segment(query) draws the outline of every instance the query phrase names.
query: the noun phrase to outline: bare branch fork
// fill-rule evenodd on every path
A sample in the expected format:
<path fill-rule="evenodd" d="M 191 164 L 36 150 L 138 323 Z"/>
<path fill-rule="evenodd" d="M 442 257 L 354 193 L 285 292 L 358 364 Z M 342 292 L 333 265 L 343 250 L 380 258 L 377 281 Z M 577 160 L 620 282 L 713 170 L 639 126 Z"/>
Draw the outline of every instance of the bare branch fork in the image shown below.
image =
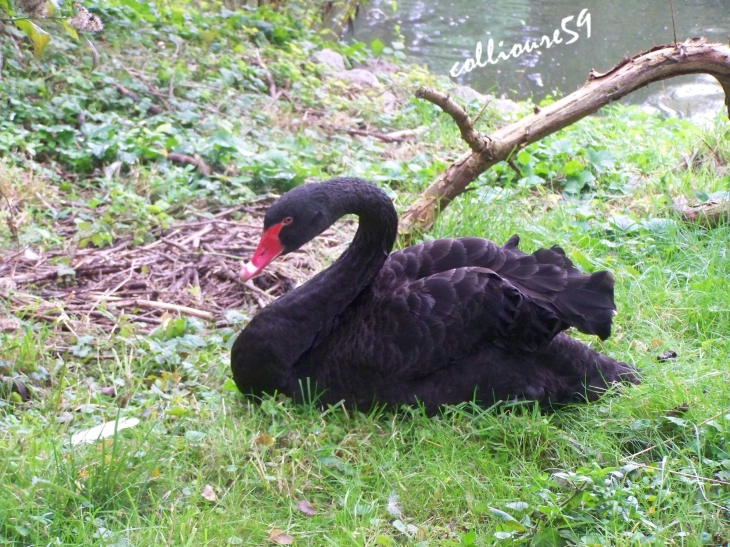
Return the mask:
<path fill-rule="evenodd" d="M 570 125 L 604 106 L 654 82 L 685 74 L 706 73 L 716 78 L 723 87 L 730 117 L 730 47 L 720 44 L 708 44 L 704 38 L 692 38 L 681 44 L 659 46 L 630 58 L 626 58 L 606 73 L 591 71 L 587 83 L 581 88 L 557 102 L 500 129 L 487 136 L 478 132 L 465 110 L 451 99 L 448 95 L 427 87 L 417 89 L 416 96 L 435 104 L 452 117 L 459 128 L 463 139 L 471 149 L 456 160 L 423 192 L 401 218 L 401 233 L 408 234 L 418 230 L 427 231 L 432 227 L 438 213 L 460 194 L 482 173 L 497 163 L 508 159 L 514 152 Z"/>

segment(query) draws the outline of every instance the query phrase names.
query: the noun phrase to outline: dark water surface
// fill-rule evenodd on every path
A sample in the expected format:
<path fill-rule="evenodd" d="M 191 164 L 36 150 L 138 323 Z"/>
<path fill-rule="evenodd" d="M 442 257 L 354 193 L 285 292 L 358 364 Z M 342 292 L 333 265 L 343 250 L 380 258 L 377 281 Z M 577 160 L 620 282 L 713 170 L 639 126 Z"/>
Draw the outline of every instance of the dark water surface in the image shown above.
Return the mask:
<path fill-rule="evenodd" d="M 456 62 L 461 67 L 468 58 L 474 58 L 476 43 L 482 41 L 482 62 L 487 61 L 487 46 L 491 37 L 494 45 L 493 58 L 500 51 L 508 53 L 514 44 L 523 44 L 528 40 L 540 42 L 543 35 L 553 36 L 564 18 L 574 16 L 565 26 L 578 34 L 578 39 L 567 45 L 572 35 L 560 30 L 561 43 L 535 49 L 518 57 L 479 67 L 452 79 L 457 83 L 470 86 L 483 93 L 505 94 L 508 98 L 540 100 L 555 90 L 568 94 L 584 84 L 590 70 L 606 71 L 625 56 L 632 56 L 654 46 L 673 42 L 672 22 L 669 0 L 572 1 L 568 0 L 493 0 L 489 2 L 469 0 L 397 0 L 397 10 L 393 12 L 390 0 L 370 0 L 355 23 L 354 37 L 367 43 L 378 37 L 386 46 L 399 38 L 394 27 L 399 26 L 405 42 L 405 53 L 416 61 L 424 63 L 435 73 L 447 75 Z M 709 40 L 727 44 L 730 33 L 730 0 L 674 0 L 677 39 L 682 41 L 689 37 L 704 36 Z M 659 93 L 669 85 L 708 82 L 700 77 L 684 77 L 656 84 L 647 92 L 632 95 L 631 102 L 645 102 L 651 93 Z M 577 27 L 576 20 L 585 8 L 590 16 L 590 37 L 586 36 L 588 25 Z"/>

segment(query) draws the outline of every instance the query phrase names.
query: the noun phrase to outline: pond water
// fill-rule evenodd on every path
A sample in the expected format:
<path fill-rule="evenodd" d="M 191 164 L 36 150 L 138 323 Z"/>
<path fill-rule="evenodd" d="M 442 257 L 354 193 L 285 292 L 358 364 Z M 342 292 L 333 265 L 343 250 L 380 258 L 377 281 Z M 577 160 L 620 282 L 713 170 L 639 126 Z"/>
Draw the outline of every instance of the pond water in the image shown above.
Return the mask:
<path fill-rule="evenodd" d="M 393 12 L 391 0 L 369 0 L 354 25 L 354 38 L 368 43 L 377 37 L 387 46 L 400 39 L 396 28 L 400 27 L 407 56 L 428 65 L 434 73 L 448 75 L 457 64 L 456 74 L 469 58 L 475 58 L 476 43 L 482 42 L 482 63 L 488 59 L 488 43 L 492 39 L 494 64 L 476 68 L 451 79 L 456 83 L 470 86 L 482 93 L 494 93 L 514 99 L 533 98 L 536 102 L 555 91 L 566 95 L 583 85 L 591 68 L 603 73 L 626 56 L 631 56 L 660 44 L 673 42 L 672 19 L 669 0 L 623 0 L 611 2 L 589 0 L 579 3 L 569 0 L 492 0 L 488 3 L 469 0 L 397 0 L 397 9 Z M 631 95 L 625 100 L 692 115 L 701 108 L 697 101 L 709 100 L 718 111 L 723 99 L 721 89 L 712 78 L 687 76 L 654 84 L 646 90 Z M 730 34 L 730 0 L 673 0 L 677 37 L 680 42 L 689 37 L 705 36 L 708 40 L 727 44 Z M 524 44 L 527 40 L 544 44 L 515 58 L 499 59 L 498 52 L 509 54 L 514 44 Z M 547 35 L 551 41 L 557 29 L 562 43 L 546 47 L 543 36 Z M 560 30 L 563 19 L 571 16 L 575 18 L 565 24 L 575 35 Z M 687 97 L 695 99 L 694 112 L 688 112 Z"/>

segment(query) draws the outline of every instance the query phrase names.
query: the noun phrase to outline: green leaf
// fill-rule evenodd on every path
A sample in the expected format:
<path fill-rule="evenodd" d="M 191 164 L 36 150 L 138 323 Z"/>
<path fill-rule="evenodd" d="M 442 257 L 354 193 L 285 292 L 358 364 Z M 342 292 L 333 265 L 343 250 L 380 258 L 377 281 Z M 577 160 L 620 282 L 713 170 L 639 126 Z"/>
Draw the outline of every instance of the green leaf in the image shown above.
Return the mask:
<path fill-rule="evenodd" d="M 42 54 L 50 39 L 50 35 L 44 30 L 28 20 L 19 20 L 15 22 L 15 26 L 25 33 L 31 40 L 34 46 L 34 56 L 38 57 Z"/>
<path fill-rule="evenodd" d="M 476 541 L 476 532 L 472 530 L 460 535 L 461 545 L 468 547 L 474 545 Z"/>
<path fill-rule="evenodd" d="M 575 249 L 570 252 L 570 257 L 572 261 L 578 264 L 585 269 L 588 270 L 592 269 L 594 265 L 583 253 L 576 249 Z"/>
<path fill-rule="evenodd" d="M 171 320 L 167 325 L 165 329 L 165 339 L 170 339 L 174 338 L 181 337 L 185 334 L 188 325 L 187 318 L 182 317 L 177 319 Z"/>
<path fill-rule="evenodd" d="M 596 170 L 599 174 L 605 172 L 606 169 L 614 167 L 616 160 L 612 154 L 607 150 L 601 150 L 597 151 L 591 148 L 586 151 L 586 158 Z"/>
<path fill-rule="evenodd" d="M 537 506 L 537 510 L 545 515 L 549 518 L 554 518 L 560 514 L 560 510 L 557 506 L 551 505 L 541 505 Z"/>
<path fill-rule="evenodd" d="M 200 443 L 208 434 L 203 432 L 193 430 L 189 430 L 185 432 L 185 437 L 187 441 L 193 444 Z"/>
<path fill-rule="evenodd" d="M 520 164 L 525 165 L 525 166 L 529 164 L 532 156 L 529 152 L 523 150 L 517 155 L 517 159 Z"/>
<path fill-rule="evenodd" d="M 372 51 L 374 55 L 379 57 L 382 53 L 385 46 L 384 45 L 380 40 L 376 38 L 371 42 L 370 46 Z"/>
<path fill-rule="evenodd" d="M 148 17 L 152 17 L 152 13 L 148 4 L 144 2 L 140 2 L 136 0 L 121 0 L 122 4 L 127 6 L 133 10 L 136 14 L 144 16 L 147 20 Z"/>
<path fill-rule="evenodd" d="M 503 520 L 516 520 L 513 516 L 508 513 L 505 512 L 500 509 L 495 509 L 494 507 L 490 507 L 489 509 L 495 517 L 497 517 Z"/>
<path fill-rule="evenodd" d="M 585 169 L 578 175 L 578 182 L 584 186 L 591 183 L 591 182 L 595 181 L 595 177 L 589 169 Z"/>
<path fill-rule="evenodd" d="M 545 181 L 542 177 L 532 174 L 519 180 L 519 183 L 524 186 L 531 187 L 537 186 L 545 183 Z"/>
<path fill-rule="evenodd" d="M 177 406 L 165 409 L 165 414 L 169 416 L 180 417 L 184 416 L 190 412 L 190 410 L 184 407 Z"/>
<path fill-rule="evenodd" d="M 397 545 L 394 540 L 387 536 L 382 535 L 378 535 L 375 539 L 375 545 L 377 545 L 387 547 L 394 547 Z"/>
<path fill-rule="evenodd" d="M 239 391 L 234 381 L 230 378 L 228 378 L 225 382 L 223 386 L 223 391 L 234 392 L 234 393 L 239 392 Z"/>
<path fill-rule="evenodd" d="M 14 12 L 11 10 L 9 0 L 0 0 L 0 8 L 2 8 L 6 14 L 10 16 L 14 15 Z"/>
<path fill-rule="evenodd" d="M 319 457 L 317 458 L 320 464 L 326 467 L 338 469 L 348 475 L 353 475 L 354 473 L 352 466 L 335 456 L 325 456 L 323 457 Z"/>
<path fill-rule="evenodd" d="M 686 427 L 687 423 L 687 420 L 678 417 L 672 416 L 665 416 L 665 419 L 670 422 L 680 427 Z"/>
<path fill-rule="evenodd" d="M 531 544 L 534 547 L 563 547 L 567 545 L 567 541 L 561 536 L 557 530 L 551 529 L 545 529 L 537 533 L 533 538 Z"/>
<path fill-rule="evenodd" d="M 575 159 L 572 159 L 564 165 L 561 170 L 566 176 L 570 176 L 575 175 L 583 171 L 584 167 L 583 163 Z"/>
<path fill-rule="evenodd" d="M 502 520 L 501 528 L 504 530 L 522 532 L 526 531 L 527 528 L 519 521 L 509 514 L 501 510 L 494 508 L 490 507 L 491 513 Z"/>
<path fill-rule="evenodd" d="M 563 186 L 564 193 L 573 195 L 577 195 L 580 191 L 582 187 L 574 177 L 572 177 L 567 179 L 566 183 Z"/>
<path fill-rule="evenodd" d="M 73 38 L 74 40 L 79 41 L 79 37 L 77 31 L 65 20 L 60 20 L 59 22 L 69 36 Z"/>
<path fill-rule="evenodd" d="M 608 218 L 609 224 L 613 227 L 628 233 L 629 232 L 633 232 L 639 230 L 640 225 L 630 217 L 625 215 L 613 215 Z"/>

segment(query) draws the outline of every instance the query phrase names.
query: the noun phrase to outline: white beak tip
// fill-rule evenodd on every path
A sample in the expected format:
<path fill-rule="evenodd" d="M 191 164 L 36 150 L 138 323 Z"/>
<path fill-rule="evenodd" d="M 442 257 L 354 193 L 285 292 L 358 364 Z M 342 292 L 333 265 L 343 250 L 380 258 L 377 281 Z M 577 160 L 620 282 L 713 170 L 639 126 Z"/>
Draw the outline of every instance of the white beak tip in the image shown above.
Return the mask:
<path fill-rule="evenodd" d="M 241 267 L 239 274 L 240 278 L 244 281 L 247 281 L 255 276 L 260 271 L 252 262 L 248 262 Z"/>

